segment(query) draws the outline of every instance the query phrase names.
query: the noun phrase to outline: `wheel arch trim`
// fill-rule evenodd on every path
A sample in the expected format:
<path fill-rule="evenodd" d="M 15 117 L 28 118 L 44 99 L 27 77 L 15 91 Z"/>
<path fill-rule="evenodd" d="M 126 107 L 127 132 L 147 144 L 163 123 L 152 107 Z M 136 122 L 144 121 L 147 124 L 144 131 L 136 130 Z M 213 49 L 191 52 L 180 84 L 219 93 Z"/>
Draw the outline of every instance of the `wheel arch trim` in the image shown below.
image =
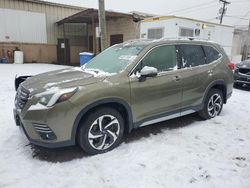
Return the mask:
<path fill-rule="evenodd" d="M 78 114 L 74 122 L 71 134 L 71 141 L 75 144 L 77 132 L 79 125 L 80 122 L 83 116 L 92 109 L 98 106 L 107 104 L 112 103 L 116 103 L 123 106 L 126 111 L 126 112 L 128 116 L 128 130 L 130 133 L 133 128 L 133 118 L 131 108 L 129 104 L 124 100 L 119 98 L 105 98 L 107 99 L 102 99 L 94 102 L 84 107 Z"/>
<path fill-rule="evenodd" d="M 224 103 L 226 103 L 227 99 L 227 86 L 225 81 L 223 80 L 216 80 L 214 81 L 208 85 L 208 86 L 205 91 L 203 98 L 202 105 L 204 105 L 205 100 L 208 93 L 214 86 L 219 85 L 223 85 L 221 86 L 225 87 L 225 95 L 223 90 L 222 92 L 223 92 Z"/>

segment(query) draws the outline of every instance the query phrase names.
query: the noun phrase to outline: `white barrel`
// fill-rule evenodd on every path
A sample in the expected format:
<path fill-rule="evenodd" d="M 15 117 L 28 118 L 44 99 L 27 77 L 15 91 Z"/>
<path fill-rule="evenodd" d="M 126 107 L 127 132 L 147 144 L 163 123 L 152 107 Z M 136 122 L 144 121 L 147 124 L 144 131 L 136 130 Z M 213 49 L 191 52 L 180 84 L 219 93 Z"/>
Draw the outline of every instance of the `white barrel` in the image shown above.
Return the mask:
<path fill-rule="evenodd" d="M 14 63 L 17 64 L 23 64 L 24 60 L 24 53 L 21 51 L 15 51 L 14 54 Z"/>

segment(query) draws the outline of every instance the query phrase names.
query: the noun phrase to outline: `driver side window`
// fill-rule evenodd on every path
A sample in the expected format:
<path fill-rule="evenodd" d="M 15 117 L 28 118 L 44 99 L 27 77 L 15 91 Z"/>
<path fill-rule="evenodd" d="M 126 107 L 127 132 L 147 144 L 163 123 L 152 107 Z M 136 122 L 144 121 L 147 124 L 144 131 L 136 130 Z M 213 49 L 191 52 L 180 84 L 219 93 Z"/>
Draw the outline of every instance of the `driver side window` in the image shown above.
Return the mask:
<path fill-rule="evenodd" d="M 138 65 L 142 68 L 146 66 L 155 68 L 160 72 L 166 71 L 173 70 L 177 69 L 177 63 L 176 54 L 176 50 L 174 45 L 165 45 L 167 46 L 163 46 L 157 47 L 151 50 L 145 57 L 142 61 L 142 65 Z"/>

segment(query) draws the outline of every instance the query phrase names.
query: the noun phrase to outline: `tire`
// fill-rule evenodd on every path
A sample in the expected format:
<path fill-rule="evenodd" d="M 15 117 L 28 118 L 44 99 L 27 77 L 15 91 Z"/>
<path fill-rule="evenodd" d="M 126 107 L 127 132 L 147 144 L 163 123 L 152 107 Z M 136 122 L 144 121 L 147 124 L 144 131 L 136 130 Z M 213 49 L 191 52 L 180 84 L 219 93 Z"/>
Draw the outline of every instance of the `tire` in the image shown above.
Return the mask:
<path fill-rule="evenodd" d="M 224 99 L 223 98 L 223 94 L 221 90 L 215 89 L 211 89 L 208 93 L 205 99 L 204 105 L 203 109 L 199 112 L 199 114 L 204 120 L 213 118 L 217 116 L 221 113 L 223 107 L 223 103 Z"/>
<path fill-rule="evenodd" d="M 104 153 L 109 151 L 113 149 L 118 146 L 121 142 L 124 132 L 124 120 L 119 112 L 112 108 L 106 107 L 101 108 L 96 110 L 89 114 L 86 119 L 80 122 L 80 127 L 78 133 L 78 143 L 83 150 L 87 153 L 91 155 Z"/>
<path fill-rule="evenodd" d="M 242 87 L 242 84 L 237 82 L 235 82 L 233 86 L 236 88 L 241 87 Z"/>

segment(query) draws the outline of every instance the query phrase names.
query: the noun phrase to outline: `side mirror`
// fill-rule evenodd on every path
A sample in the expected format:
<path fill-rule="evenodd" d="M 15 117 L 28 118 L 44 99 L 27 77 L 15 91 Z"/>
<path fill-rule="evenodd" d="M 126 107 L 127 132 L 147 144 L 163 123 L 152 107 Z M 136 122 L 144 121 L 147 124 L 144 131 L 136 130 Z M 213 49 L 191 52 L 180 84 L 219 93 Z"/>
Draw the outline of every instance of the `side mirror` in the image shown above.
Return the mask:
<path fill-rule="evenodd" d="M 140 74 L 141 76 L 148 77 L 153 77 L 157 76 L 158 72 L 158 70 L 156 68 L 152 67 L 151 67 L 146 66 L 142 68 Z"/>
<path fill-rule="evenodd" d="M 153 77 L 157 76 L 158 72 L 158 70 L 156 68 L 152 67 L 151 67 L 146 66 L 141 69 L 139 81 L 146 81 L 144 80 L 148 77 Z"/>

